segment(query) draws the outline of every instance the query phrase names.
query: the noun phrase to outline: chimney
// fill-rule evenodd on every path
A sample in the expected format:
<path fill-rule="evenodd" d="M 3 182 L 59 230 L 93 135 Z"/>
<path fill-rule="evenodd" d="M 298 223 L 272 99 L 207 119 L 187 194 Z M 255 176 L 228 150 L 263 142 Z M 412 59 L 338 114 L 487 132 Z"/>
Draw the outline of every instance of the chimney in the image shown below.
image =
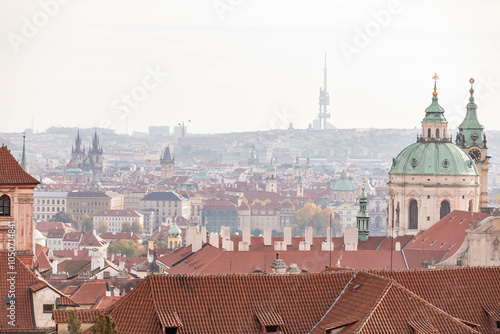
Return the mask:
<path fill-rule="evenodd" d="M 297 264 L 295 263 L 291 263 L 288 270 L 286 271 L 290 274 L 300 274 L 301 272 L 301 270 L 299 269 Z"/>
<path fill-rule="evenodd" d="M 272 228 L 269 226 L 265 226 L 264 229 L 264 246 L 271 246 L 272 238 Z"/>
<path fill-rule="evenodd" d="M 248 244 L 249 246 L 251 243 L 251 231 L 249 226 L 247 226 L 242 228 L 242 241 Z"/>
<path fill-rule="evenodd" d="M 124 265 L 125 265 L 124 261 L 120 258 L 118 264 L 119 271 L 123 271 L 124 269 Z M 148 258 L 148 262 L 149 264 L 149 260 Z"/>
<path fill-rule="evenodd" d="M 244 241 L 240 241 L 238 246 L 238 250 L 241 251 L 249 251 L 249 245 L 248 243 Z"/>
<path fill-rule="evenodd" d="M 292 244 L 292 228 L 291 226 L 288 226 L 284 227 L 284 241 L 287 246 L 291 246 Z"/>
<path fill-rule="evenodd" d="M 203 244 L 202 243 L 202 235 L 200 234 L 195 234 L 193 238 L 192 249 L 192 253 L 194 253 L 200 250 L 201 250 Z"/>
<path fill-rule="evenodd" d="M 309 251 L 311 246 L 310 244 L 304 241 L 301 241 L 299 244 L 299 251 Z"/>
<path fill-rule="evenodd" d="M 210 245 L 212 245 L 214 247 L 219 248 L 219 235 L 217 233 L 213 232 L 211 234 L 210 232 L 209 241 Z"/>
<path fill-rule="evenodd" d="M 120 290 L 116 287 L 114 288 L 113 289 L 113 296 L 120 296 Z"/>
<path fill-rule="evenodd" d="M 274 250 L 277 251 L 286 251 L 287 249 L 287 244 L 283 241 L 275 241 L 274 246 Z"/>
<path fill-rule="evenodd" d="M 313 228 L 309 226 L 305 228 L 305 242 L 309 244 L 309 245 L 313 245 Z"/>
<path fill-rule="evenodd" d="M 202 244 L 206 244 L 207 242 L 207 229 L 206 225 L 202 226 L 201 228 Z"/>
<path fill-rule="evenodd" d="M 276 258 L 271 265 L 272 271 L 275 274 L 286 274 L 287 270 L 287 267 L 284 261 L 283 260 L 279 258 L 279 253 L 276 253 Z"/>
<path fill-rule="evenodd" d="M 221 227 L 221 235 L 222 239 L 229 240 L 231 235 L 230 227 L 222 226 Z"/>
<path fill-rule="evenodd" d="M 53 260 L 51 264 L 52 266 L 52 274 L 57 274 L 58 272 L 58 262 L 55 260 Z"/>
<path fill-rule="evenodd" d="M 322 246 L 322 251 L 333 251 L 334 249 L 334 244 L 332 240 L 332 236 L 331 229 L 330 227 L 327 227 L 327 236 L 325 240 L 323 241 Z"/>
<path fill-rule="evenodd" d="M 195 235 L 197 234 L 197 227 L 188 227 L 186 231 L 186 242 L 185 240 L 186 247 L 191 246 L 189 245 L 193 244 Z"/>
<path fill-rule="evenodd" d="M 232 241 L 228 239 L 222 239 L 222 249 L 223 249 L 227 251 L 234 251 L 234 245 L 233 241 Z"/>
<path fill-rule="evenodd" d="M 148 242 L 148 248 L 147 246 L 148 251 L 151 250 L 155 249 L 154 248 L 154 241 L 150 240 Z"/>
<path fill-rule="evenodd" d="M 78 253 L 77 249 L 74 249 L 73 255 L 76 257 Z"/>
<path fill-rule="evenodd" d="M 395 251 L 401 251 L 401 244 L 400 242 L 396 242 L 395 247 Z"/>
<path fill-rule="evenodd" d="M 358 241 L 358 229 L 354 227 L 346 227 L 344 230 L 344 246 L 346 251 L 357 251 Z"/>
<path fill-rule="evenodd" d="M 115 259 L 115 255 L 114 252 L 111 256 L 111 262 L 113 262 L 114 264 Z"/>

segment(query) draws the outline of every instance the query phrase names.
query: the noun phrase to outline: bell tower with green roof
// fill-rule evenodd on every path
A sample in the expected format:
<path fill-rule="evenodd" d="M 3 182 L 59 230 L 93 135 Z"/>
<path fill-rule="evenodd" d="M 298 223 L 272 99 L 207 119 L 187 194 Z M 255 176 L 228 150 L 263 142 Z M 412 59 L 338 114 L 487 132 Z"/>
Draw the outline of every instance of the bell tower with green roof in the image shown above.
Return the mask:
<path fill-rule="evenodd" d="M 487 212 L 489 206 L 488 183 L 489 162 L 490 156 L 487 155 L 487 143 L 483 125 L 478 122 L 477 115 L 477 105 L 475 104 L 473 84 L 474 84 L 474 80 L 472 77 L 469 81 L 471 85 L 469 102 L 467 105 L 467 112 L 464 120 L 459 126 L 459 131 L 456 137 L 456 144 L 466 151 L 475 162 L 478 171 L 480 175 L 480 200 L 479 207 L 482 212 Z"/>

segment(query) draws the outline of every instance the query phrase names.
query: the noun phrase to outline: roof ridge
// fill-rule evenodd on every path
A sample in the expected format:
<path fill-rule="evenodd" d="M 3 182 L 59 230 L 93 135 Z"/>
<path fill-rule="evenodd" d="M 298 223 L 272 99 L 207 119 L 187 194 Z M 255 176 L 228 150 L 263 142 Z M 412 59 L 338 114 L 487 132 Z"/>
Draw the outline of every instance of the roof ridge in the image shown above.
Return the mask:
<path fill-rule="evenodd" d="M 377 301 L 372 307 L 361 323 L 356 333 L 360 333 L 363 328 L 369 320 L 375 311 L 387 294 L 392 286 L 392 279 L 386 279 L 386 285 L 383 292 L 380 295 Z M 378 277 L 378 275 L 371 275 L 379 279 L 383 277 Z"/>
<path fill-rule="evenodd" d="M 358 274 L 359 270 L 356 270 L 352 275 L 349 281 L 347 282 L 342 291 L 337 297 L 335 300 L 326 311 L 323 315 L 309 331 L 307 334 L 311 334 L 316 327 L 322 322 L 324 318 L 328 315 L 339 300 L 342 295 L 344 294 L 347 289 L 347 288 L 352 282 Z"/>
<path fill-rule="evenodd" d="M 463 321 L 467 321 L 466 320 L 455 317 L 433 304 L 423 298 L 410 290 L 399 283 L 393 279 L 392 283 L 395 287 L 400 289 L 406 293 L 410 294 L 416 300 L 430 307 L 436 311 L 457 321 L 460 325 L 469 330 L 471 330 L 477 333 L 481 333 L 464 324 Z"/>

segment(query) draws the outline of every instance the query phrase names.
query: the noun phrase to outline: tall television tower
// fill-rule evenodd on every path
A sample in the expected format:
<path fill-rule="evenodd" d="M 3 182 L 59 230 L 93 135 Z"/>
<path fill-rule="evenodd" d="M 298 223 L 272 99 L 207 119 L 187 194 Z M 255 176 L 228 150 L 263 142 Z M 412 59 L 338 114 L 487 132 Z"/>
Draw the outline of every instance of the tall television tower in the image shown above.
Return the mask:
<path fill-rule="evenodd" d="M 318 116 L 320 123 L 320 129 L 326 130 L 327 126 L 327 119 L 330 118 L 330 114 L 327 110 L 327 106 L 329 105 L 329 95 L 327 91 L 327 72 L 326 57 L 326 53 L 325 51 L 325 55 L 324 78 L 324 88 L 320 87 L 319 104 L 319 111 Z"/>

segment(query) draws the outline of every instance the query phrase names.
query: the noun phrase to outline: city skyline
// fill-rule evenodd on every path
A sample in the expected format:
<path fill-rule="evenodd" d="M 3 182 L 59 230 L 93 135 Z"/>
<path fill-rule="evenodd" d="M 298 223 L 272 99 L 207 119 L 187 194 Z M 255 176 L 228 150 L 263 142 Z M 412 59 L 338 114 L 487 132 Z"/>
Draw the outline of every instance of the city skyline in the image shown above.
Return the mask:
<path fill-rule="evenodd" d="M 298 2 L 228 1 L 199 2 L 187 4 L 179 1 L 158 2 L 153 6 L 136 6 L 132 2 L 82 3 L 49 0 L 36 3 L 25 2 L 1 3 L 0 49 L 4 60 L 0 65 L 3 75 L 0 79 L 0 107 L 4 112 L 4 132 L 20 132 L 27 128 L 43 131 L 51 126 L 112 128 L 119 133 L 146 132 L 149 125 L 155 124 L 173 126 L 186 121 L 190 133 L 224 133 L 288 128 L 290 123 L 303 130 L 317 117 L 319 88 L 323 86 L 324 53 L 327 52 L 330 123 L 339 128 L 417 128 L 431 99 L 434 71 L 439 74 L 438 89 L 440 101 L 452 129 L 464 118 L 470 77 L 474 77 L 479 120 L 491 130 L 496 130 L 494 118 L 500 104 L 500 67 L 495 61 L 500 54 L 500 48 L 495 42 L 500 39 L 499 25 L 494 16 L 496 3 L 460 4 L 461 12 L 452 1 L 369 1 L 357 6 L 338 2 L 315 1 L 304 4 Z"/>

